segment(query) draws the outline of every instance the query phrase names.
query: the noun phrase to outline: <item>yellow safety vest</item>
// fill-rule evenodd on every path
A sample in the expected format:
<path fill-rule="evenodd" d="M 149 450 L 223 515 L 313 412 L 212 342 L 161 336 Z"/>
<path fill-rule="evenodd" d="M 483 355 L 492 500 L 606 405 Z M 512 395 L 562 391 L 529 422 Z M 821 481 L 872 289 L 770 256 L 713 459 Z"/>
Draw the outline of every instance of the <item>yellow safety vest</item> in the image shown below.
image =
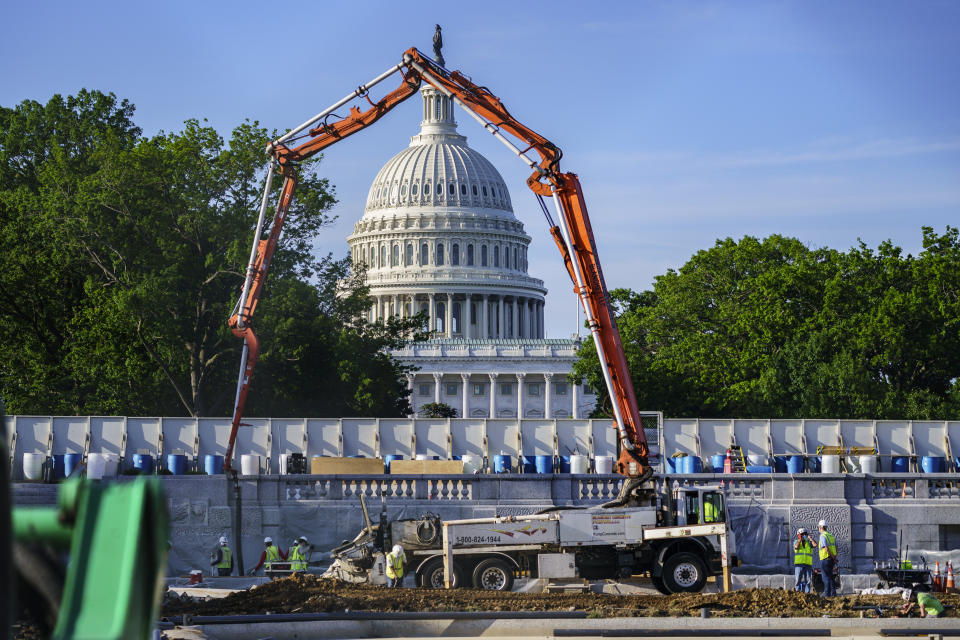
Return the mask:
<path fill-rule="evenodd" d="M 704 522 L 707 523 L 716 522 L 718 519 L 717 509 L 713 502 L 709 501 L 704 501 Z"/>
<path fill-rule="evenodd" d="M 272 562 L 280 562 L 280 557 L 279 550 L 276 545 L 271 545 L 265 549 L 265 563 L 264 565 L 266 570 L 272 570 Z"/>
<path fill-rule="evenodd" d="M 821 544 L 819 550 L 819 559 L 824 560 L 831 556 L 836 556 L 835 536 L 827 531 L 821 532 L 821 541 L 825 540 L 826 544 Z"/>
<path fill-rule="evenodd" d="M 403 567 L 404 567 L 403 559 L 402 555 L 395 555 L 392 551 L 386 555 L 386 573 L 387 577 L 393 579 L 403 577 L 404 573 Z"/>
<path fill-rule="evenodd" d="M 291 571 L 306 571 L 307 565 L 306 557 L 300 550 L 299 544 L 298 546 L 291 547 L 289 559 L 291 563 Z"/>
<path fill-rule="evenodd" d="M 228 546 L 220 546 L 221 556 L 221 561 L 215 566 L 218 568 L 225 568 L 229 569 L 232 565 L 231 558 L 232 553 Z"/>
<path fill-rule="evenodd" d="M 813 546 L 807 541 L 805 540 L 800 542 L 799 546 L 795 547 L 794 552 L 794 564 L 799 566 L 802 565 L 812 566 L 813 562 Z"/>

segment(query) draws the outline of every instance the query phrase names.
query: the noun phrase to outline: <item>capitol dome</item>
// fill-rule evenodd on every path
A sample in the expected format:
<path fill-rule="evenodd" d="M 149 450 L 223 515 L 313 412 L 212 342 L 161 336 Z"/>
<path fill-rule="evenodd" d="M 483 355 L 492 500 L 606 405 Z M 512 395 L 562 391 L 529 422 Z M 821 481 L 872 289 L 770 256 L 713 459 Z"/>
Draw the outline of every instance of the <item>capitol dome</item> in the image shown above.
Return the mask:
<path fill-rule="evenodd" d="M 412 137 L 409 146 L 385 163 L 372 182 L 363 215 L 348 238 L 353 261 L 365 264 L 372 302 L 369 317 L 372 322 L 396 315 L 407 317 L 422 311 L 427 314 L 430 330 L 439 338 L 488 339 L 534 339 L 543 337 L 543 307 L 546 291 L 541 280 L 527 275 L 527 254 L 530 238 L 513 212 L 509 192 L 499 172 L 483 155 L 467 146 L 466 138 L 457 132 L 451 100 L 430 86 L 422 88 L 423 116 L 419 134 Z"/>

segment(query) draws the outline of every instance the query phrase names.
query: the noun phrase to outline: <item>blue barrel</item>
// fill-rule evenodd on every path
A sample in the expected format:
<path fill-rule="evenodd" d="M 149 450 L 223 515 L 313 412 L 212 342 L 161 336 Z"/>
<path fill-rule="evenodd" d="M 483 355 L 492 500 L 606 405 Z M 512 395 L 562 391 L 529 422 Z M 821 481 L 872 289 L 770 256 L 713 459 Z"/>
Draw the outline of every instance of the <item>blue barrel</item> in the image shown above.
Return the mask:
<path fill-rule="evenodd" d="M 224 455 L 206 454 L 204 457 L 204 470 L 207 475 L 216 475 L 223 474 L 224 470 Z"/>
<path fill-rule="evenodd" d="M 520 456 L 520 467 L 523 473 L 528 473 L 532 474 L 536 472 L 535 461 L 533 457 L 529 456 Z"/>
<path fill-rule="evenodd" d="M 945 457 L 939 456 L 925 456 L 921 458 L 921 467 L 924 473 L 944 473 L 946 470 L 946 461 Z"/>
<path fill-rule="evenodd" d="M 559 458 L 559 473 L 567 474 L 571 473 L 570 455 L 561 455 Z"/>
<path fill-rule="evenodd" d="M 54 480 L 63 479 L 65 476 L 64 454 L 56 454 L 52 456 L 52 477 Z"/>
<path fill-rule="evenodd" d="M 723 471 L 726 458 L 726 454 L 716 454 L 711 456 L 711 464 L 713 473 L 722 473 Z"/>
<path fill-rule="evenodd" d="M 153 471 L 153 457 L 149 454 L 133 454 L 133 468 L 144 474 L 151 474 Z"/>
<path fill-rule="evenodd" d="M 909 456 L 893 456 L 891 468 L 892 472 L 903 473 L 909 472 Z"/>
<path fill-rule="evenodd" d="M 666 473 L 681 473 L 683 464 L 682 457 L 674 457 L 672 456 L 665 459 L 666 463 Z"/>
<path fill-rule="evenodd" d="M 680 473 L 685 474 L 693 474 L 702 472 L 702 462 L 699 456 L 688 455 L 680 459 Z"/>
<path fill-rule="evenodd" d="M 507 473 L 511 472 L 511 459 L 510 455 L 498 454 L 494 456 L 494 473 Z"/>
<path fill-rule="evenodd" d="M 550 474 L 553 470 L 553 456 L 547 455 L 537 455 L 535 458 L 535 465 L 536 473 L 541 474 Z"/>
<path fill-rule="evenodd" d="M 774 463 L 773 468 L 775 473 L 787 473 L 787 456 L 774 456 Z"/>
<path fill-rule="evenodd" d="M 804 456 L 799 455 L 788 456 L 786 463 L 787 472 L 793 474 L 804 473 Z"/>
<path fill-rule="evenodd" d="M 822 462 L 821 457 L 817 456 L 811 456 L 807 462 L 808 472 L 813 473 L 820 473 L 821 471 Z"/>
<path fill-rule="evenodd" d="M 174 475 L 184 475 L 187 469 L 187 456 L 184 454 L 167 454 L 167 468 L 170 473 Z"/>
<path fill-rule="evenodd" d="M 405 456 L 398 454 L 389 454 L 384 457 L 385 473 L 390 473 L 391 463 L 396 460 L 403 460 Z"/>
<path fill-rule="evenodd" d="M 83 454 L 79 453 L 68 453 L 64 455 L 64 473 L 65 477 L 70 477 L 74 470 L 82 461 Z"/>

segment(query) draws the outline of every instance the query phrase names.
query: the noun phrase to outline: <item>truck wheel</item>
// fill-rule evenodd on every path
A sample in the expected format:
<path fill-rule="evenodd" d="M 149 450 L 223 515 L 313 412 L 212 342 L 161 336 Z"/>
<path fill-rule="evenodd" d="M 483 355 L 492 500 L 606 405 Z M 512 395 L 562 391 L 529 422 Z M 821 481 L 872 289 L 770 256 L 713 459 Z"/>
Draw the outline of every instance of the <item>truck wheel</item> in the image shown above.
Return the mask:
<path fill-rule="evenodd" d="M 430 559 L 417 574 L 417 583 L 419 587 L 433 589 L 444 589 L 444 577 L 443 560 L 439 557 Z M 459 588 L 461 580 L 459 568 L 455 562 L 452 570 L 451 588 Z"/>
<path fill-rule="evenodd" d="M 507 562 L 499 558 L 489 558 L 480 562 L 476 567 L 473 573 L 473 586 L 478 589 L 501 591 L 511 591 L 513 584 L 513 573 L 512 569 Z"/>
<path fill-rule="evenodd" d="M 662 576 L 651 576 L 651 582 L 658 592 L 664 595 L 671 595 L 671 591 L 667 588 L 665 584 Z"/>
<path fill-rule="evenodd" d="M 683 592 L 698 592 L 702 590 L 707 580 L 706 568 L 701 558 L 692 553 L 679 553 L 669 557 L 664 563 L 663 570 L 663 578 L 666 588 L 674 593 Z"/>

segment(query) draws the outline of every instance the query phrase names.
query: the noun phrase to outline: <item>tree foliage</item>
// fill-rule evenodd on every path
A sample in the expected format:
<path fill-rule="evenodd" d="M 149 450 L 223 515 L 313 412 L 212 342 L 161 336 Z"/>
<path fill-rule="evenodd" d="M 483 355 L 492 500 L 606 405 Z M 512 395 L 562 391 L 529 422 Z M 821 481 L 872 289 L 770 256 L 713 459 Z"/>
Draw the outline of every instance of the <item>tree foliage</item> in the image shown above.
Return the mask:
<path fill-rule="evenodd" d="M 454 418 L 458 417 L 458 411 L 446 403 L 438 402 L 423 404 L 420 409 L 420 412 L 423 417 L 430 418 Z"/>
<path fill-rule="evenodd" d="M 656 278 L 653 290 L 639 293 L 623 289 L 611 292 L 637 397 L 641 407 L 655 407 L 675 416 L 747 417 L 813 417 L 915 419 L 952 417 L 958 407 L 957 377 L 960 372 L 960 240 L 957 229 L 948 227 L 942 235 L 923 227 L 923 251 L 917 256 L 906 255 L 889 241 L 872 250 L 862 243 L 846 252 L 807 248 L 798 240 L 775 235 L 762 240 L 750 237 L 720 240 L 712 248 L 697 252 L 684 266 Z M 598 407 L 609 405 L 592 343 L 583 344 L 573 374 L 600 390 Z"/>
<path fill-rule="evenodd" d="M 255 123 L 245 122 L 234 129 L 228 141 L 199 120 L 187 121 L 182 131 L 145 138 L 133 122 L 133 105 L 101 92 L 82 91 L 75 97 L 54 96 L 45 106 L 29 100 L 12 109 L 0 108 L 0 315 L 0 381 L 11 412 L 155 415 L 228 415 L 232 409 L 241 342 L 225 327 L 241 285 L 258 211 L 266 164 L 263 148 L 274 135 Z M 347 260 L 314 257 L 312 249 L 335 201 L 332 187 L 317 172 L 318 160 L 302 164 L 297 196 L 289 214 L 254 324 L 264 343 L 248 406 L 249 415 L 404 415 L 408 410 L 404 369 L 382 352 L 411 333 L 417 321 L 370 325 L 361 318 L 367 291 Z"/>

